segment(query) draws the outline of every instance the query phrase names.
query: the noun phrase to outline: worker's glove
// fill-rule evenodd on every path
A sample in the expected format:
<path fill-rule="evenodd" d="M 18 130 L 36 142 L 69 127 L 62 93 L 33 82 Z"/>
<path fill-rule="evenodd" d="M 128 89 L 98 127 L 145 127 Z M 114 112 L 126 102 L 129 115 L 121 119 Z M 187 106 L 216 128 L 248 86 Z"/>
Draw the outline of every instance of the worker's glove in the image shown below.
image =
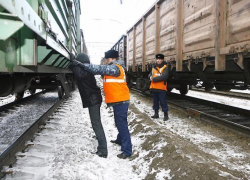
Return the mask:
<path fill-rule="evenodd" d="M 70 60 L 74 60 L 75 59 L 75 55 L 72 53 L 70 53 Z"/>

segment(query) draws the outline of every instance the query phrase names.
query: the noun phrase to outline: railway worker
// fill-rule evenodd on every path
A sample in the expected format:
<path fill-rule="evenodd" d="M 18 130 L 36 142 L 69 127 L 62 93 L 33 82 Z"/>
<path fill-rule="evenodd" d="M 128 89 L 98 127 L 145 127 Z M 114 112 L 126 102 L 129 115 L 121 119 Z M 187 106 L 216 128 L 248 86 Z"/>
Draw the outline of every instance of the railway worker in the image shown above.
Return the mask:
<path fill-rule="evenodd" d="M 168 76 L 168 71 L 167 64 L 164 60 L 164 55 L 162 54 L 158 54 L 154 57 L 156 58 L 156 63 L 155 67 L 152 68 L 152 72 L 149 74 L 150 82 L 151 80 L 150 89 L 153 95 L 153 108 L 155 112 L 156 113 L 152 116 L 150 117 L 155 118 L 159 118 L 159 101 L 164 114 L 164 119 L 162 120 L 166 121 L 169 119 L 168 116 L 168 107 L 166 99 L 167 82 Z"/>
<path fill-rule="evenodd" d="M 126 159 L 132 155 L 132 147 L 130 135 L 128 128 L 127 115 L 129 103 L 130 96 L 126 81 L 124 61 L 118 59 L 118 52 L 114 50 L 110 50 L 105 53 L 106 64 L 104 65 L 84 64 L 80 63 L 81 67 L 86 70 L 96 75 L 103 75 L 103 85 L 105 96 L 105 101 L 107 105 L 112 107 L 114 112 L 114 117 L 116 126 L 118 130 L 118 134 L 116 140 L 111 140 L 112 143 L 116 144 L 121 145 L 121 149 L 122 153 L 118 154 L 117 157 L 121 159 Z"/>
<path fill-rule="evenodd" d="M 95 133 L 98 143 L 97 152 L 93 152 L 100 157 L 107 158 L 108 153 L 107 148 L 107 144 L 105 135 L 101 121 L 100 113 L 100 109 L 102 101 L 102 97 L 100 88 L 96 85 L 96 80 L 93 74 L 88 72 L 88 71 L 83 70 L 78 64 L 71 61 L 69 68 L 73 73 L 76 79 L 76 81 L 82 101 L 83 107 L 84 108 L 88 107 L 90 119 L 91 121 L 92 127 Z M 78 54 L 78 55 L 74 61 L 76 61 L 89 64 L 90 62 L 88 55 L 84 53 L 83 53 Z"/>

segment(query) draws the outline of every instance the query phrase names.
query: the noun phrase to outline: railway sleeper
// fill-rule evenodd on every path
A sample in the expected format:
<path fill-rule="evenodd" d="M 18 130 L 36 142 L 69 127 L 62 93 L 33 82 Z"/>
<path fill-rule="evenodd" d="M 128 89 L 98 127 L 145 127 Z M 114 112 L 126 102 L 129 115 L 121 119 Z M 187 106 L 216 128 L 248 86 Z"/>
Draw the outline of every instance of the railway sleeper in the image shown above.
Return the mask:
<path fill-rule="evenodd" d="M 249 121 L 250 123 L 250 119 L 245 117 L 241 117 L 243 116 L 239 117 L 226 117 L 225 119 L 235 122 L 237 122 L 237 123 Z"/>
<path fill-rule="evenodd" d="M 18 152 L 16 155 L 17 159 L 18 157 L 22 157 L 21 158 L 26 156 L 25 152 Z"/>
<path fill-rule="evenodd" d="M 214 108 L 210 107 L 202 107 L 199 106 L 195 107 L 195 108 L 201 111 L 204 111 L 215 110 Z"/>
<path fill-rule="evenodd" d="M 43 125 L 42 125 L 38 127 L 40 128 L 38 129 L 43 130 L 47 128 Z"/>
<path fill-rule="evenodd" d="M 3 175 L 9 175 L 14 173 L 14 171 L 12 167 L 11 165 L 11 167 L 7 166 L 3 166 L 3 167 L 2 171 L 1 171 Z"/>
<path fill-rule="evenodd" d="M 213 108 L 204 106 L 200 107 L 202 106 L 197 104 L 193 104 L 188 106 L 191 108 L 194 108 L 200 110 L 210 110 Z"/>
<path fill-rule="evenodd" d="M 214 115 L 218 116 L 216 115 L 223 112 L 221 110 L 211 109 L 212 110 L 208 110 L 202 111 L 208 114 Z"/>
<path fill-rule="evenodd" d="M 245 126 L 250 127 L 250 121 L 246 121 L 239 123 L 240 124 Z"/>

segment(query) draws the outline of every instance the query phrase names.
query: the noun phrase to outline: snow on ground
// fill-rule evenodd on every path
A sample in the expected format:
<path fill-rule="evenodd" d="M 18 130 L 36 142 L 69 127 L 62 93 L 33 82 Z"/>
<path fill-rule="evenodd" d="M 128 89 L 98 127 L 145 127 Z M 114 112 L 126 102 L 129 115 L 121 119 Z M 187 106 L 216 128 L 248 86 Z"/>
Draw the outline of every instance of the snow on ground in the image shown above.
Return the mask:
<path fill-rule="evenodd" d="M 15 101 L 15 95 L 9 94 L 11 95 L 9 95 L 5 97 L 0 97 L 0 106 L 3 106 L 4 105 L 12 102 Z M 30 94 L 28 90 L 26 92 L 25 90 L 24 97 L 30 96 Z M 37 89 L 36 92 L 37 93 L 43 90 L 40 89 Z"/>
<path fill-rule="evenodd" d="M 10 95 L 5 97 L 0 97 L 0 106 L 13 102 L 15 100 L 15 96 L 14 95 Z"/>
<path fill-rule="evenodd" d="M 149 118 L 152 114 L 152 101 L 141 97 L 131 93 L 131 102 L 128 119 L 130 131 L 133 135 L 131 136 L 134 154 L 131 160 L 121 160 L 115 156 L 120 153 L 120 147 L 109 142 L 116 138 L 117 132 L 114 122 L 113 111 L 103 103 L 101 107 L 101 117 L 108 144 L 108 159 L 102 158 L 90 153 L 96 151 L 97 145 L 97 141 L 94 136 L 89 117 L 88 109 L 83 109 L 81 99 L 77 90 L 72 95 L 62 106 L 62 111 L 53 115 L 46 127 L 34 140 L 34 145 L 25 153 L 25 157 L 19 158 L 13 169 L 15 174 L 6 176 L 4 180 L 14 179 L 20 180 L 118 180 L 132 179 L 130 180 L 151 179 L 161 180 L 168 179 L 175 179 L 179 177 L 185 178 L 186 176 L 195 180 L 211 170 L 216 173 L 214 177 L 222 179 L 242 179 L 240 177 L 245 177 L 250 176 L 250 163 L 249 159 L 250 155 L 249 151 L 245 151 L 236 145 L 232 144 L 213 134 L 214 128 L 204 127 L 200 126 L 196 121 L 186 118 L 172 110 L 169 112 L 170 120 L 166 122 Z M 186 153 L 183 151 L 188 148 L 187 142 L 198 147 L 194 152 Z M 163 159 L 167 164 L 169 160 L 171 164 L 160 166 L 156 163 L 155 159 Z M 179 170 L 175 170 L 171 167 L 175 163 L 180 166 Z M 186 145 L 180 144 L 172 144 L 176 139 L 176 143 L 185 140 Z M 149 141 L 148 138 L 156 137 L 156 141 Z M 198 167 L 192 171 L 189 167 L 195 167 L 196 163 Z M 134 105 L 140 112 L 135 114 Z M 214 166 L 200 166 L 209 163 Z M 170 159 L 165 160 L 168 156 L 164 153 L 169 153 Z M 163 113 L 160 111 L 160 118 L 163 118 Z M 170 154 L 174 152 L 174 159 Z M 205 152 L 200 155 L 198 151 Z M 184 163 L 184 168 L 180 167 Z M 237 176 L 238 171 L 241 176 Z M 167 134 L 164 137 L 162 133 Z M 178 172 L 182 174 L 177 176 Z"/>
<path fill-rule="evenodd" d="M 164 122 L 157 120 L 151 119 L 159 125 L 176 134 L 186 139 L 199 147 L 203 151 L 208 154 L 221 160 L 217 161 L 223 165 L 223 166 L 228 167 L 235 170 L 236 169 L 243 172 L 247 171 L 250 177 L 250 152 L 245 152 L 241 149 L 227 142 L 223 139 L 216 136 L 210 133 L 210 131 L 204 131 L 204 129 L 200 129 L 191 123 L 190 122 L 191 119 L 181 117 L 178 114 L 170 112 L 169 116 L 171 120 L 164 123 Z M 141 103 L 138 99 L 138 97 L 132 95 L 131 102 L 135 102 L 136 107 L 143 113 L 145 113 L 149 116 L 153 115 L 152 114 L 152 108 L 149 106 L 152 106 L 152 102 L 145 102 Z M 204 93 L 200 93 L 198 92 L 196 96 L 202 98 L 210 98 Z M 248 163 L 243 163 L 242 159 L 247 159 Z M 164 113 L 160 112 L 160 117 L 163 118 L 163 114 Z M 248 145 L 250 146 L 250 142 Z M 217 97 L 212 97 L 215 98 Z"/>
<path fill-rule="evenodd" d="M 27 128 L 28 128 L 42 115 L 58 100 L 58 97 L 57 92 L 49 92 L 45 94 L 41 94 L 40 96 L 30 100 L 29 104 L 21 105 L 17 108 L 9 110 L 10 111 L 6 113 L 6 117 L 5 115 L 1 117 L 0 118 L 0 154 L 9 146 L 19 137 L 25 132 Z M 5 103 L 9 103 L 9 101 L 14 100 L 13 97 L 9 97 L 2 101 L 5 105 Z M 28 96 L 30 94 L 25 93 L 25 96 Z"/>
<path fill-rule="evenodd" d="M 25 180 L 30 179 L 41 179 L 45 180 L 58 179 L 62 180 L 77 179 L 85 180 L 98 179 L 141 179 L 133 170 L 131 161 L 118 159 L 116 155 L 120 153 L 119 146 L 115 146 L 109 142 L 112 139 L 116 139 L 117 131 L 114 125 L 113 115 L 112 111 L 103 104 L 101 107 L 101 112 L 102 120 L 108 144 L 108 158 L 105 159 L 91 153 L 97 150 L 97 142 L 94 137 L 94 133 L 91 127 L 88 111 L 88 109 L 83 109 L 81 99 L 78 91 L 74 91 L 72 96 L 63 107 L 66 107 L 67 112 L 62 112 L 55 114 L 46 129 L 38 136 L 36 138 L 34 142 L 35 146 L 26 153 L 27 156 L 21 160 L 17 162 L 17 168 L 14 168 L 16 172 L 14 176 L 9 176 L 5 179 L 21 179 Z M 39 166 L 39 172 L 33 170 Z"/>
<path fill-rule="evenodd" d="M 219 95 L 206 93 L 207 92 L 200 92 L 189 90 L 187 95 L 190 96 L 202 99 L 210 100 L 211 101 L 220 103 L 232 106 L 241 108 L 250 110 L 250 100 L 246 99 L 239 99 L 231 97 Z M 246 91 L 237 91 L 237 92 L 249 94 L 250 92 L 249 90 L 244 90 Z M 179 91 L 175 89 L 171 92 L 178 93 L 179 93 Z"/>

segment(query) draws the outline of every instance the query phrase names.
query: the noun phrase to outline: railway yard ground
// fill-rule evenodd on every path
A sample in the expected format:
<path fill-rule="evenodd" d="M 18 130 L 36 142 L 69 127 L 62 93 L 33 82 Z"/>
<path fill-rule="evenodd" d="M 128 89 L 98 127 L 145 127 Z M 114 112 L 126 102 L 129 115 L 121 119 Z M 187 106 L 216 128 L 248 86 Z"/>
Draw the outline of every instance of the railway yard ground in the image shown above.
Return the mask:
<path fill-rule="evenodd" d="M 72 94 L 52 117 L 47 124 L 45 129 L 38 134 L 34 140 L 34 144 L 26 150 L 13 166 L 12 170 L 14 174 L 5 176 L 3 180 L 14 179 L 22 180 L 33 179 L 37 179 L 50 180 L 55 179 L 66 180 L 91 180 L 100 179 L 109 180 L 146 179 L 150 180 L 177 179 L 250 179 L 250 138 L 244 137 L 228 130 L 190 117 L 170 105 L 169 120 L 165 122 L 162 121 L 163 113 L 160 113 L 160 119 L 153 119 L 149 117 L 152 115 L 152 100 L 146 96 L 144 97 L 135 92 L 131 91 L 131 99 L 128 118 L 133 148 L 133 154 L 130 159 L 122 160 L 115 156 L 120 153 L 120 146 L 111 144 L 109 141 L 115 139 L 117 132 L 113 118 L 113 111 L 103 103 L 101 109 L 102 121 L 108 143 L 109 154 L 107 159 L 96 156 L 90 153 L 96 150 L 97 144 L 89 119 L 88 110 L 82 108 L 81 100 L 77 89 Z M 235 100 L 233 104 L 245 104 L 249 106 L 250 101 L 244 100 L 241 103 Z M 199 92 L 198 96 L 206 96 Z M 211 96 L 207 98 L 216 98 Z M 224 101 L 230 98 L 224 98 Z"/>

